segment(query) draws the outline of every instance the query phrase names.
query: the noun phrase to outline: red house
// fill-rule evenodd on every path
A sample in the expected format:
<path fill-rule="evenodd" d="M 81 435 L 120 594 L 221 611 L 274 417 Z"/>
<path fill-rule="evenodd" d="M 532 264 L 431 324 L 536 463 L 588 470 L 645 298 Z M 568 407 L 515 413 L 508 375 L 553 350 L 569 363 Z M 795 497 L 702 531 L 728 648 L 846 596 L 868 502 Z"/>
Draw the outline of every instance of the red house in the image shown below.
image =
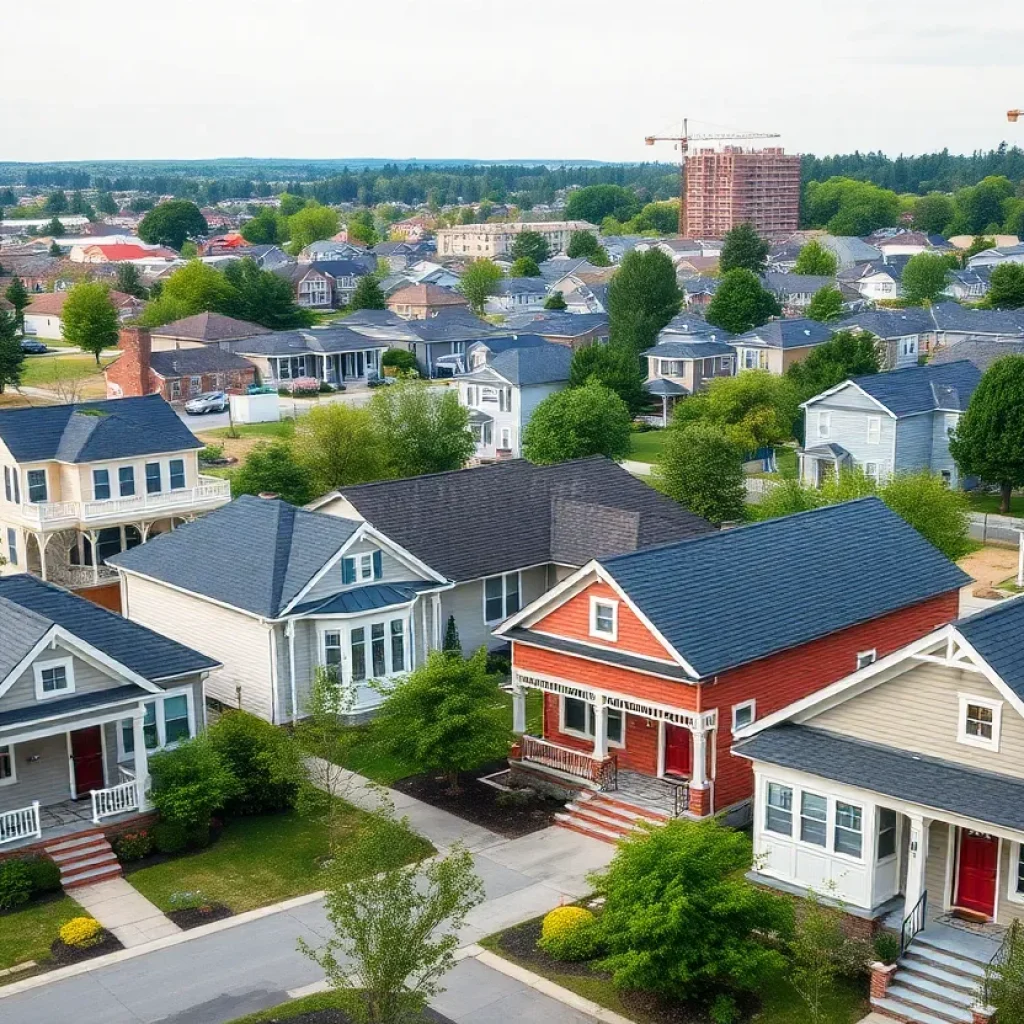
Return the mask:
<path fill-rule="evenodd" d="M 511 754 L 515 779 L 574 795 L 561 823 L 608 839 L 623 834 L 636 817 L 701 816 L 729 812 L 730 821 L 748 817 L 754 781 L 749 763 L 730 754 L 733 733 L 955 619 L 958 613 L 959 590 L 970 579 L 877 498 L 868 498 L 589 563 L 501 625 L 495 633 L 512 643 L 515 731 L 525 732 L 525 690 L 544 693 L 542 736 L 523 735 Z"/>

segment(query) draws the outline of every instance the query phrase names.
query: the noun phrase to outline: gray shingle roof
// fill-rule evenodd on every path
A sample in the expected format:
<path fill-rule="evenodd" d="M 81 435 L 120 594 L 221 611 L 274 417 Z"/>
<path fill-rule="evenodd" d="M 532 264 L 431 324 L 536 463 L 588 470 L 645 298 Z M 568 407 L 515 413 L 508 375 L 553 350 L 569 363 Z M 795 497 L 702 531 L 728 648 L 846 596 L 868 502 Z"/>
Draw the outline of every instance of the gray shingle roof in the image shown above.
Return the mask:
<path fill-rule="evenodd" d="M 549 337 L 577 337 L 608 325 L 609 319 L 607 313 L 584 313 L 576 314 L 558 311 L 538 311 L 530 313 L 516 314 L 506 318 L 505 327 L 517 330 L 527 330 Z"/>
<path fill-rule="evenodd" d="M 108 563 L 258 615 L 276 618 L 358 528 L 358 522 L 301 510 L 278 499 L 264 499 L 246 495 L 199 519 L 108 559 Z M 243 550 L 251 557 L 241 558 Z"/>
<path fill-rule="evenodd" d="M 774 320 L 744 333 L 732 339 L 732 344 L 747 346 L 753 345 L 774 348 L 788 349 L 822 344 L 830 338 L 835 328 L 810 319 L 800 317 Z"/>
<path fill-rule="evenodd" d="M 216 372 L 249 371 L 254 369 L 253 364 L 240 356 L 216 346 L 209 346 L 152 352 L 150 362 L 151 368 L 159 375 L 166 379 L 192 374 L 200 374 Z"/>
<path fill-rule="evenodd" d="M 1007 335 L 1011 337 L 1024 337 L 1024 310 L 995 310 L 969 309 L 953 301 L 934 304 L 930 311 L 934 324 L 939 330 L 980 334 Z"/>
<path fill-rule="evenodd" d="M 965 409 L 981 376 L 980 370 L 967 360 L 909 367 L 852 379 L 855 384 L 878 401 L 897 417 L 939 410 L 961 411 Z"/>
<path fill-rule="evenodd" d="M 420 580 L 374 584 L 341 592 L 325 599 L 314 600 L 297 605 L 295 609 L 296 614 L 316 613 L 323 614 L 349 614 L 368 611 L 408 603 L 422 590 L 434 589 L 438 586 L 435 582 Z"/>
<path fill-rule="evenodd" d="M 1009 355 L 1024 355 L 1024 340 L 1018 342 L 1010 341 L 992 341 L 969 338 L 937 351 L 931 356 L 930 365 L 937 365 L 964 360 L 969 360 L 982 374 L 997 360 Z"/>
<path fill-rule="evenodd" d="M 926 333 L 933 330 L 934 326 L 928 310 L 922 307 L 909 307 L 904 310 L 875 309 L 863 311 L 843 319 L 835 325 L 835 330 L 845 330 L 856 326 L 882 339 L 896 338 L 909 335 Z"/>
<path fill-rule="evenodd" d="M 304 330 L 281 331 L 236 342 L 231 346 L 234 352 L 247 355 L 282 356 L 305 352 L 332 353 L 372 349 L 386 349 L 387 342 L 373 338 L 344 326 Z"/>
<path fill-rule="evenodd" d="M 707 337 L 695 336 L 687 340 L 685 335 L 673 335 L 663 332 L 655 346 L 643 352 L 643 356 L 653 356 L 668 359 L 699 359 L 725 355 L 734 357 L 735 353 L 733 346 L 723 341 L 715 341 Z"/>
<path fill-rule="evenodd" d="M 675 397 L 687 395 L 691 393 L 686 387 L 674 381 L 664 378 L 654 378 L 645 382 L 643 386 L 646 391 L 650 394 L 657 397 Z"/>
<path fill-rule="evenodd" d="M 737 744 L 735 750 L 740 756 L 810 773 L 816 776 L 940 810 L 964 815 L 972 819 L 1014 829 L 1024 829 L 1024 780 L 964 767 L 944 760 L 845 737 L 805 726 L 783 724 L 769 729 Z"/>
<path fill-rule="evenodd" d="M 781 294 L 813 293 L 824 287 L 832 286 L 836 283 L 834 278 L 826 276 L 803 275 L 772 272 L 767 272 L 762 275 L 763 285 L 770 291 Z"/>
<path fill-rule="evenodd" d="M 1024 619 L 1024 600 L 1018 598 L 1005 601 L 988 610 L 958 621 L 955 627 L 1017 695 L 1024 700 Z"/>
<path fill-rule="evenodd" d="M 878 498 L 871 497 L 792 515 L 602 561 L 602 565 L 654 625 L 701 677 L 708 677 L 956 589 L 971 581 L 967 576 Z"/>
<path fill-rule="evenodd" d="M 550 383 L 567 382 L 573 353 L 568 346 L 543 341 L 541 345 L 509 348 L 492 356 L 487 365 L 511 383 L 520 386 L 526 386 Z"/>
<path fill-rule="evenodd" d="M 542 295 L 546 294 L 547 288 L 547 282 L 541 277 L 509 277 L 500 279 L 497 285 L 496 294 L 505 295 L 525 294 Z"/>
<path fill-rule="evenodd" d="M 45 717 L 69 715 L 96 707 L 116 704 L 120 702 L 137 702 L 141 694 L 140 688 L 134 683 L 107 689 L 76 694 L 72 697 L 47 701 L 45 705 Z M 0 728 L 6 728 L 36 721 L 41 717 L 39 704 L 33 704 L 28 706 L 0 712 Z"/>
<path fill-rule="evenodd" d="M 608 459 L 598 456 L 549 466 L 534 465 L 520 458 L 477 468 L 343 488 L 341 492 L 366 520 L 440 573 L 454 580 L 465 580 L 553 561 L 575 566 L 588 560 L 712 531 L 710 524 L 635 478 Z M 623 513 L 631 529 L 605 533 L 591 528 L 596 521 L 606 522 L 608 509 Z"/>
<path fill-rule="evenodd" d="M 258 324 L 240 320 L 222 314 L 211 312 L 204 312 L 168 323 L 152 329 L 151 334 L 156 337 L 165 336 L 198 340 L 208 342 L 238 339 L 271 333 L 269 329 Z"/>
<path fill-rule="evenodd" d="M 181 674 L 204 671 L 218 667 L 219 663 L 150 629 L 28 574 L 0 577 L 0 678 L 11 670 L 55 623 L 145 678 L 155 682 Z"/>
<path fill-rule="evenodd" d="M 18 462 L 53 460 L 70 463 L 80 463 L 202 448 L 203 444 L 191 432 L 167 402 L 159 394 L 150 396 L 60 405 L 39 406 L 0 412 L 0 437 Z"/>

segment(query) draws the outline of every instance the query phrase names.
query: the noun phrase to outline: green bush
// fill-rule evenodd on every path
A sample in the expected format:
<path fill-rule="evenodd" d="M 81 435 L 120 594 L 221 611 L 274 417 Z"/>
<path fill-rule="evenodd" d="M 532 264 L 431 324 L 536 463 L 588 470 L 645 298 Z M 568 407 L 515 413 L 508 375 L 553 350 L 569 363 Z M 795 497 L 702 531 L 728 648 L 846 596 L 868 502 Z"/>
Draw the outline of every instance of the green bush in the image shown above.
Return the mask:
<path fill-rule="evenodd" d="M 417 369 L 416 359 L 414 353 L 405 349 L 393 348 L 389 348 L 384 354 L 381 360 L 382 367 L 394 367 L 400 370 L 413 371 Z"/>
<path fill-rule="evenodd" d="M 151 799 L 163 820 L 180 822 L 185 827 L 207 826 L 214 811 L 224 807 L 238 792 L 239 784 L 230 768 L 225 764 L 206 734 L 181 744 L 177 748 L 154 754 L 150 760 Z"/>
<path fill-rule="evenodd" d="M 208 896 L 200 890 L 182 891 L 172 893 L 168 898 L 168 902 L 172 911 L 209 908 L 212 902 Z"/>
<path fill-rule="evenodd" d="M 46 856 L 35 856 L 26 859 L 24 863 L 28 871 L 33 893 L 42 894 L 61 890 L 61 874 L 59 866 L 50 858 Z"/>
<path fill-rule="evenodd" d="M 184 851 L 188 843 L 188 829 L 184 824 L 173 820 L 162 820 L 154 826 L 152 833 L 153 842 L 158 851 L 165 854 L 176 854 Z"/>
<path fill-rule="evenodd" d="M 115 837 L 111 844 L 116 856 L 121 863 L 129 863 L 139 860 L 152 853 L 155 845 L 153 835 L 148 831 L 143 830 L 136 832 L 127 832 Z"/>
<path fill-rule="evenodd" d="M 223 459 L 223 445 L 209 444 L 200 450 L 199 455 L 200 461 L 207 462 L 215 462 Z"/>
<path fill-rule="evenodd" d="M 594 915 L 584 908 L 569 906 L 558 908 L 547 915 L 544 920 L 538 947 L 554 959 L 562 961 L 580 961 L 592 959 L 599 951 L 599 935 Z"/>
<path fill-rule="evenodd" d="M 28 902 L 32 894 L 32 876 L 29 869 L 24 861 L 14 859 L 0 863 L 0 910 L 9 910 Z"/>
<path fill-rule="evenodd" d="M 880 962 L 887 965 L 895 963 L 900 955 L 900 939 L 895 935 L 888 932 L 881 932 L 875 937 L 873 945 L 875 957 Z"/>

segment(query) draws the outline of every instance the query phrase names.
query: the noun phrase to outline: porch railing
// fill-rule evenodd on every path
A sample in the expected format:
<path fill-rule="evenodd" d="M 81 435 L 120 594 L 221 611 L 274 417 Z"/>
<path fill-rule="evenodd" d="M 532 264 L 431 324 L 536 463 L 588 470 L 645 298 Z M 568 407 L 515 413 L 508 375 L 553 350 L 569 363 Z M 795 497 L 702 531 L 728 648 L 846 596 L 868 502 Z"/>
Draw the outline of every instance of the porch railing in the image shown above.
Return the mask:
<path fill-rule="evenodd" d="M 674 780 L 668 780 L 673 789 L 673 818 L 679 818 L 689 810 L 689 782 L 685 781 L 678 782 Z"/>
<path fill-rule="evenodd" d="M 11 842 L 28 838 L 41 838 L 41 828 L 38 801 L 34 801 L 31 806 L 6 812 L 0 812 L 0 845 Z"/>
<path fill-rule="evenodd" d="M 97 824 L 104 818 L 138 809 L 139 805 L 137 781 L 133 780 L 109 788 L 91 791 L 93 822 Z"/>
<path fill-rule="evenodd" d="M 903 920 L 900 935 L 900 957 L 904 954 L 916 935 L 924 929 L 927 921 L 927 890 L 925 890 L 917 902 Z"/>
<path fill-rule="evenodd" d="M 1021 921 L 1013 921 L 1007 931 L 999 948 L 986 967 L 984 980 L 981 986 L 981 1006 L 991 1006 L 994 995 L 993 989 L 1001 974 L 1004 966 L 1014 955 L 1023 938 Z"/>
<path fill-rule="evenodd" d="M 617 788 L 617 759 L 614 755 L 601 759 L 595 759 L 591 754 L 552 743 L 542 739 L 524 734 L 520 739 L 519 743 L 523 760 L 544 766 L 584 780 L 598 786 L 603 789 L 613 790 Z"/>

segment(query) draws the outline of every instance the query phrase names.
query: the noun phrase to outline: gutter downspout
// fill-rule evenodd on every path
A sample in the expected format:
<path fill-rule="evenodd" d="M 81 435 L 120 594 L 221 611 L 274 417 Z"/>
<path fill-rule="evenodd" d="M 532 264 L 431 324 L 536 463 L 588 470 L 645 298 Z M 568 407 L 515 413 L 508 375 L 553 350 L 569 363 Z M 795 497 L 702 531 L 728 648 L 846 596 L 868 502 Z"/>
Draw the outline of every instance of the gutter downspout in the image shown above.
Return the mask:
<path fill-rule="evenodd" d="M 297 695 L 295 665 L 295 632 L 294 619 L 288 619 L 285 629 L 289 647 L 289 673 L 291 708 L 291 721 L 294 726 L 297 720 Z"/>

